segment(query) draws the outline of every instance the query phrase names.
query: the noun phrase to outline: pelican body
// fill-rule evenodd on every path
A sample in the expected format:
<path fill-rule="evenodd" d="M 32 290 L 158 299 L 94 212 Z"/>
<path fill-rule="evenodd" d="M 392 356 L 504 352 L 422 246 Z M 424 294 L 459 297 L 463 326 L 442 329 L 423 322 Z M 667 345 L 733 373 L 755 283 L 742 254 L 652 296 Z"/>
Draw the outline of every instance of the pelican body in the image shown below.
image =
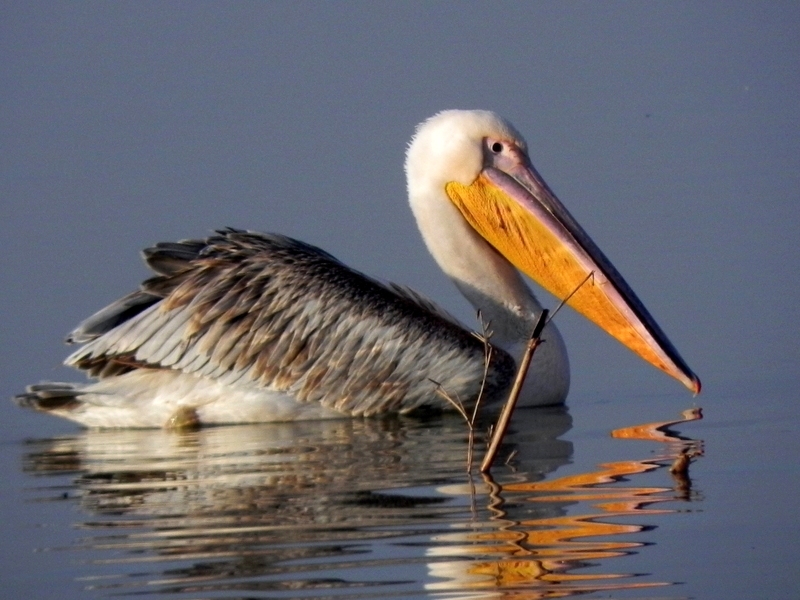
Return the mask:
<path fill-rule="evenodd" d="M 383 283 L 352 270 L 322 250 L 284 236 L 225 228 L 207 239 L 158 244 L 143 253 L 154 273 L 139 289 L 89 317 L 66 340 L 83 345 L 65 361 L 95 378 L 89 384 L 41 383 L 15 398 L 19 403 L 94 427 L 147 427 L 298 420 L 408 412 L 422 406 L 449 407 L 441 392 L 470 405 L 481 393 L 490 401 L 503 397 L 514 378 L 517 362 L 543 308 L 521 277 L 524 272 L 647 361 L 698 393 L 700 382 L 610 262 L 558 200 L 531 165 L 525 140 L 507 121 L 488 111 L 444 111 L 419 125 L 406 154 L 406 170 L 409 201 L 425 243 L 438 264 L 481 315 L 491 334 L 487 344 L 426 298 L 404 287 Z M 554 323 L 547 325 L 518 402 L 525 405 L 563 404 L 569 390 L 569 368 L 565 345 Z"/>

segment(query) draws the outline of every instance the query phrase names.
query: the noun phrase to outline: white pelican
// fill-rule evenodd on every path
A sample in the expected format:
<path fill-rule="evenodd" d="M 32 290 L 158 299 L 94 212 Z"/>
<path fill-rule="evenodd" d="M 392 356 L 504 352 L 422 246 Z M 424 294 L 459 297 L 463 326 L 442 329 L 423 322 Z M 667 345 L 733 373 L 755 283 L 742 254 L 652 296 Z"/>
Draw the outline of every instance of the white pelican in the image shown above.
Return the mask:
<path fill-rule="evenodd" d="M 94 427 L 160 427 L 178 423 L 204 424 L 276 421 L 406 412 L 423 405 L 448 406 L 436 393 L 437 386 L 468 403 L 478 396 L 484 373 L 484 344 L 432 303 L 405 288 L 377 281 L 351 269 L 320 249 L 283 236 L 228 229 L 206 239 L 157 244 L 143 252 L 148 265 L 157 273 L 137 290 L 86 319 L 67 339 L 84 344 L 65 361 L 98 379 L 86 385 L 45 383 L 29 387 L 17 402 Z M 542 307 L 520 276 L 522 271 L 562 300 L 592 273 L 568 303 L 633 351 L 697 393 L 700 383 L 624 280 L 550 190 L 530 163 L 526 142 L 511 124 L 489 111 L 443 111 L 419 125 L 407 152 L 406 169 L 409 200 L 423 238 L 434 259 L 490 325 L 494 350 L 484 392 L 497 398 L 510 386 L 518 359 Z M 521 405 L 563 404 L 569 388 L 569 366 L 563 340 L 553 323 L 547 325 L 520 399 Z"/>

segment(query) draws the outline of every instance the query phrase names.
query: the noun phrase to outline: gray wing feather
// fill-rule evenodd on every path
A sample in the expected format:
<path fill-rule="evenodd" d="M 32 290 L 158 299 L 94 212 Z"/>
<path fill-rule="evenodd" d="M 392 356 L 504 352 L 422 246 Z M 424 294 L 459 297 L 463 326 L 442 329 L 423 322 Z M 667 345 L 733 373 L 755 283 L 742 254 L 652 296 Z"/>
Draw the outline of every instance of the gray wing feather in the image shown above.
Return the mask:
<path fill-rule="evenodd" d="M 116 301 L 84 321 L 66 337 L 67 343 L 84 343 L 97 338 L 112 330 L 120 324 L 125 322 L 137 314 L 161 300 L 159 296 L 140 291 L 136 291 Z"/>
<path fill-rule="evenodd" d="M 171 366 L 185 349 L 185 345 L 180 333 L 192 315 L 190 311 L 185 308 L 174 312 L 169 315 L 169 319 L 160 324 L 159 328 L 155 330 L 149 340 L 142 345 L 137 351 L 137 355 L 151 363 L 163 366 Z"/>
<path fill-rule="evenodd" d="M 70 337 L 89 342 L 68 358 L 68 363 L 103 378 L 137 368 L 170 368 L 234 384 L 260 387 L 289 392 L 299 401 L 313 401 L 356 415 L 392 410 L 407 410 L 431 399 L 434 379 L 450 392 L 464 397 L 477 393 L 483 371 L 483 344 L 427 299 L 403 287 L 380 283 L 352 270 L 319 249 L 285 237 L 227 229 L 208 239 L 160 244 L 143 252 L 157 275 L 142 284 L 142 289 L 110 305 L 81 324 Z M 504 386 L 514 369 L 513 361 L 503 352 L 495 351 L 488 384 L 490 390 Z"/>
<path fill-rule="evenodd" d="M 417 304 L 423 308 L 460 327 L 463 327 L 457 319 L 444 309 L 426 296 L 410 287 L 392 282 L 387 282 L 385 285 L 399 296 L 403 297 Z"/>

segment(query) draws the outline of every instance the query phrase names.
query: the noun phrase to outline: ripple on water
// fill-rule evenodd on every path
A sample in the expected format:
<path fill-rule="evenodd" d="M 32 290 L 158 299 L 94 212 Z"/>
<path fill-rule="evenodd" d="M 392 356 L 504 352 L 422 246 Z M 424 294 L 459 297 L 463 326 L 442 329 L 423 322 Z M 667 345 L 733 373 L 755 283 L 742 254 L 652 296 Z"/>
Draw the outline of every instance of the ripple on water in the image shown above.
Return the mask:
<path fill-rule="evenodd" d="M 496 480 L 465 474 L 467 439 L 465 423 L 455 416 L 332 421 L 209 428 L 195 432 L 137 431 L 88 431 L 73 436 L 33 442 L 25 456 L 24 470 L 37 476 L 28 492 L 32 502 L 68 498 L 77 504 L 74 542 L 66 547 L 45 549 L 65 553 L 82 564 L 80 578 L 85 587 L 106 596 L 152 594 L 191 597 L 329 597 L 346 598 L 435 596 L 469 598 L 534 598 L 668 584 L 624 572 L 623 558 L 648 543 L 631 535 L 647 530 L 647 515 L 668 512 L 657 505 L 692 493 L 690 488 L 634 487 L 620 482 L 667 464 L 692 442 L 661 434 L 656 423 L 617 431 L 616 436 L 651 440 L 660 450 L 646 459 L 602 464 L 589 473 L 558 474 L 572 459 L 572 443 L 559 439 L 572 425 L 567 409 L 519 410 L 505 451 L 517 450 L 508 466 L 495 469 Z M 64 487 L 64 475 L 73 483 Z"/>

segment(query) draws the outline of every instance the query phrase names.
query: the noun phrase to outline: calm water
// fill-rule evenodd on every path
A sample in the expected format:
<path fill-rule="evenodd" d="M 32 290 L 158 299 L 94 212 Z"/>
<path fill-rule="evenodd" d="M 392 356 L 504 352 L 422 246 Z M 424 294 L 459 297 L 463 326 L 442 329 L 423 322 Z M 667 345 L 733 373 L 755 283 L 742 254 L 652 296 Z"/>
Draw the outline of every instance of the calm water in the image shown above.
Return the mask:
<path fill-rule="evenodd" d="M 85 432 L 6 445 L 4 505 L 4 596 L 47 598 L 149 596 L 184 598 L 543 598 L 575 596 L 605 598 L 797 598 L 800 593 L 797 508 L 800 495 L 797 430 L 799 420 L 796 387 L 789 385 L 741 387 L 702 396 L 705 419 L 680 422 L 681 410 L 693 406 L 686 397 L 578 399 L 569 410 L 517 411 L 502 457 L 491 478 L 465 474 L 467 439 L 465 424 L 456 414 L 420 419 L 365 420 L 214 428 L 185 434 L 157 431 Z M 670 475 L 668 467 L 683 449 L 704 453 L 693 461 L 687 480 Z"/>

